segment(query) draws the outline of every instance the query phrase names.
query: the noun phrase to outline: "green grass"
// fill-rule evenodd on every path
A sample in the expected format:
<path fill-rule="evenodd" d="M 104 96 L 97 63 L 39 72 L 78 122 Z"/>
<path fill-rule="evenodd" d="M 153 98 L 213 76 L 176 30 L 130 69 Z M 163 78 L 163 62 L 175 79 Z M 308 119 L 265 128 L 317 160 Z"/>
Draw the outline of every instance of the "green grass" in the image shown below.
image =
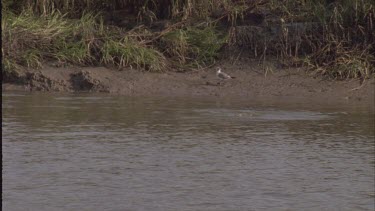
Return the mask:
<path fill-rule="evenodd" d="M 122 67 L 128 66 L 136 68 L 143 68 L 147 70 L 154 71 L 163 71 L 166 66 L 166 61 L 164 56 L 159 52 L 149 47 L 143 46 L 131 39 L 126 37 L 120 41 L 109 40 L 105 42 L 102 48 L 102 62 L 105 64 L 113 64 L 117 66 Z"/>
<path fill-rule="evenodd" d="M 33 68 L 41 68 L 43 63 L 50 61 L 58 61 L 62 63 L 67 63 L 83 65 L 92 64 L 98 65 L 111 63 L 119 67 L 132 66 L 152 71 L 162 71 L 165 66 L 165 59 L 163 55 L 149 46 L 141 45 L 138 41 L 121 34 L 121 30 L 113 29 L 109 29 L 105 30 L 102 23 L 96 21 L 97 17 L 89 13 L 84 14 L 80 19 L 67 19 L 61 14 L 57 12 L 48 16 L 40 16 L 27 12 L 16 15 L 9 13 L 3 17 L 2 26 L 2 34 L 3 44 L 2 48 L 3 58 L 10 64 L 15 65 L 5 65 L 6 68 L 16 67 L 18 65 Z"/>

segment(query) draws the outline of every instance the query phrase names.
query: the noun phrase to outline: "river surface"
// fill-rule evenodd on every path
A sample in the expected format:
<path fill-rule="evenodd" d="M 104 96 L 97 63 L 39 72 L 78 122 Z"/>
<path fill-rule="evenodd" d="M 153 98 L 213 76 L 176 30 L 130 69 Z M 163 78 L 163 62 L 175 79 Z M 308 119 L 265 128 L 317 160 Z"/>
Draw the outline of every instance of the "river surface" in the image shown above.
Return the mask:
<path fill-rule="evenodd" d="M 96 94 L 60 94 L 13 92 L 3 92 L 2 97 L 2 110 L 3 200 L 2 209 L 8 211 L 41 210 L 159 210 L 163 211 L 178 210 L 226 211 L 231 210 L 374 210 L 374 163 L 374 110 L 369 106 L 348 105 L 344 102 L 336 105 L 315 104 L 300 102 L 245 99 L 236 101 L 224 100 L 124 97 Z"/>

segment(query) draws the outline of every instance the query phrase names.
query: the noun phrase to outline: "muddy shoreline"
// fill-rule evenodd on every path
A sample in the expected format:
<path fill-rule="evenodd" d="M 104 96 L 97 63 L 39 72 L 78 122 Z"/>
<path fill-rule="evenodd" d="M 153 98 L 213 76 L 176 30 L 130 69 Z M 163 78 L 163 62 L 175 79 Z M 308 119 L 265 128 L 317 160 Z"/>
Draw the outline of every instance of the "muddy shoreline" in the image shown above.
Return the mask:
<path fill-rule="evenodd" d="M 217 66 L 201 70 L 183 73 L 174 72 L 152 73 L 129 69 L 118 70 L 102 67 L 60 67 L 46 66 L 39 70 L 22 70 L 3 76 L 3 91 L 19 90 L 28 91 L 77 92 L 103 92 L 117 95 L 138 96 L 196 97 L 213 98 L 236 98 L 249 99 L 262 97 L 271 98 L 297 98 L 301 100 L 327 102 L 351 102 L 374 105 L 375 76 L 362 82 L 357 79 L 350 79 L 342 81 L 329 80 L 314 76 L 302 69 L 297 68 L 291 69 L 275 69 L 266 73 L 258 65 L 242 64 L 220 64 L 224 71 L 237 78 L 221 82 L 216 78 L 215 70 Z"/>

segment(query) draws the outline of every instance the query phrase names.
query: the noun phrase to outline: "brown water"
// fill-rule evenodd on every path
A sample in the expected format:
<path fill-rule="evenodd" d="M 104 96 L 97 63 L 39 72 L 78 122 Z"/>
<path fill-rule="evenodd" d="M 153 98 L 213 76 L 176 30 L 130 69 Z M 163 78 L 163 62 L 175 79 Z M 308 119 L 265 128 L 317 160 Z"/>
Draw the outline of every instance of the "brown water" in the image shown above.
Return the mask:
<path fill-rule="evenodd" d="M 177 210 L 374 210 L 374 112 L 371 107 L 341 104 L 337 105 L 323 105 L 263 100 L 243 100 L 239 101 L 219 100 L 151 98 L 133 98 L 94 94 L 64 94 L 22 93 L 11 92 L 2 94 L 3 170 L 3 210 Z"/>

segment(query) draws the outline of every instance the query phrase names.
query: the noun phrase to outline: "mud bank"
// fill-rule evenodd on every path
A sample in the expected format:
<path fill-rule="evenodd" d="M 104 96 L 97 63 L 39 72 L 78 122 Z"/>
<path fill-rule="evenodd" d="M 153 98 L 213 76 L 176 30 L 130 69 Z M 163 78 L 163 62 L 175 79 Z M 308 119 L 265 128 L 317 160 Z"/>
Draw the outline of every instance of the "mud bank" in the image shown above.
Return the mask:
<path fill-rule="evenodd" d="M 327 80 L 320 77 L 315 78 L 302 69 L 276 69 L 266 73 L 255 65 L 243 64 L 231 65 L 220 64 L 224 71 L 236 77 L 235 79 L 220 82 L 215 76 L 215 67 L 188 73 L 167 72 L 163 73 L 153 73 L 127 69 L 119 71 L 102 67 L 76 67 L 58 68 L 49 66 L 39 70 L 25 70 L 6 75 L 3 79 L 3 90 L 49 91 L 68 92 L 103 92 L 121 95 L 138 96 L 169 96 L 182 97 L 186 96 L 197 97 L 242 98 L 273 97 L 278 98 L 288 97 L 309 100 L 354 102 L 364 104 L 374 104 L 375 78 L 367 79 L 363 83 L 357 79 L 341 81 Z"/>

